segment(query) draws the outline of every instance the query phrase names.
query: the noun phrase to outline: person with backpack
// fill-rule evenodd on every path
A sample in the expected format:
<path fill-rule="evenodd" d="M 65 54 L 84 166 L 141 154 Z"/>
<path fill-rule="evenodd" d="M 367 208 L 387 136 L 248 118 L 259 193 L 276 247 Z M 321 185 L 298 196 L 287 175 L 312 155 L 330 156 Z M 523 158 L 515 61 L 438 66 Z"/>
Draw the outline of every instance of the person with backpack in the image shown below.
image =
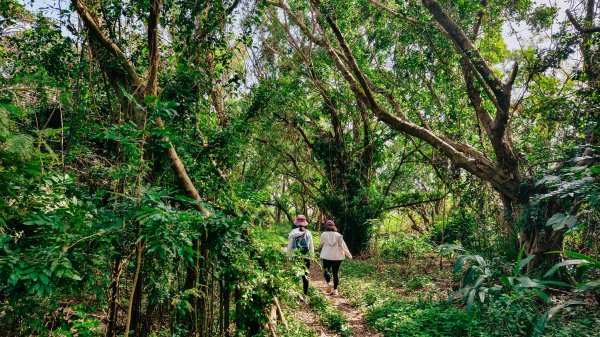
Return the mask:
<path fill-rule="evenodd" d="M 309 284 L 308 271 L 310 267 L 310 258 L 307 257 L 314 254 L 314 248 L 312 234 L 306 228 L 308 225 L 305 215 L 298 215 L 294 222 L 295 228 L 289 233 L 287 250 L 289 255 L 299 255 L 303 257 L 306 268 L 305 274 L 302 278 L 303 284 L 303 293 L 307 296 Z"/>
<path fill-rule="evenodd" d="M 320 244 L 319 249 L 321 250 L 320 257 L 321 258 L 324 272 L 324 277 L 327 283 L 327 294 L 338 295 L 339 275 L 339 270 L 341 263 L 347 255 L 349 259 L 353 258 L 341 234 L 337 232 L 337 229 L 333 220 L 327 220 L 325 225 L 327 230 L 320 235 Z M 333 284 L 331 281 L 330 272 L 333 277 Z"/>

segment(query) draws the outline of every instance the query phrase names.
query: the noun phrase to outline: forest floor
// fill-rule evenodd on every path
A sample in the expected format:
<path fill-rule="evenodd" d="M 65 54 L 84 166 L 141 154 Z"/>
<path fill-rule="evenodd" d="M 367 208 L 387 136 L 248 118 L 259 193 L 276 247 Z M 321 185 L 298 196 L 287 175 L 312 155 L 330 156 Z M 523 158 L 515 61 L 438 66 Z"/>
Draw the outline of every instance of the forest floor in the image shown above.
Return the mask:
<path fill-rule="evenodd" d="M 294 318 L 301 322 L 304 325 L 311 330 L 317 333 L 319 337 L 334 337 L 338 336 L 338 334 L 320 322 L 318 315 L 310 309 L 309 303 L 305 303 L 301 306 L 302 310 L 298 310 L 294 315 Z"/>
<path fill-rule="evenodd" d="M 310 270 L 310 280 L 313 287 L 324 295 L 333 305 L 347 320 L 355 336 L 376 337 L 381 337 L 382 335 L 374 331 L 368 324 L 365 319 L 365 312 L 360 308 L 352 305 L 349 299 L 344 295 L 342 286 L 339 290 L 339 295 L 335 296 L 326 293 L 327 284 L 324 279 L 322 270 L 317 263 L 312 263 Z M 329 337 L 338 336 L 338 334 L 320 323 L 317 315 L 309 310 L 307 310 L 300 315 L 296 317 L 318 333 L 323 337 Z"/>

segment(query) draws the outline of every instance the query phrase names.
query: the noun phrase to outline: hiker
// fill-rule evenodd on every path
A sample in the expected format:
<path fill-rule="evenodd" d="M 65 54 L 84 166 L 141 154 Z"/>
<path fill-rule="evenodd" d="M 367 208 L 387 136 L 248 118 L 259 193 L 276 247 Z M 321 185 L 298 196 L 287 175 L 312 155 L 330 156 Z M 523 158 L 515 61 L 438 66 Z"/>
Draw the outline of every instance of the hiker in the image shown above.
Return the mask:
<path fill-rule="evenodd" d="M 288 237 L 288 245 L 287 250 L 289 254 L 293 256 L 295 252 L 301 254 L 304 258 L 306 270 L 302 278 L 303 284 L 303 294 L 307 296 L 309 284 L 308 271 L 310 267 L 310 259 L 308 256 L 314 254 L 314 248 L 312 234 L 305 228 L 309 225 L 304 215 L 298 215 L 294 222 L 296 228 L 291 231 Z M 302 296 L 300 300 L 303 300 Z"/>
<path fill-rule="evenodd" d="M 320 244 L 319 249 L 321 249 L 320 258 L 321 258 L 324 272 L 324 277 L 327 283 L 327 294 L 338 295 L 339 275 L 339 270 L 341 263 L 345 258 L 346 255 L 349 259 L 353 258 L 345 243 L 341 234 L 337 232 L 337 229 L 333 220 L 327 220 L 325 225 L 327 230 L 320 235 Z M 333 285 L 331 281 L 330 272 L 333 276 Z"/>

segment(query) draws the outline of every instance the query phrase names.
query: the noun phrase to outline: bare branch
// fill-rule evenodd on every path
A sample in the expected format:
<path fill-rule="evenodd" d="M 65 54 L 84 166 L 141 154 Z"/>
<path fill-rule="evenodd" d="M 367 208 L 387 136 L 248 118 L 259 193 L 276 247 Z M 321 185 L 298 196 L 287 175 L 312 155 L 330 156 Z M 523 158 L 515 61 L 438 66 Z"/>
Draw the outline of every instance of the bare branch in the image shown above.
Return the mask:
<path fill-rule="evenodd" d="M 515 61 L 512 68 L 511 73 L 506 82 L 507 85 L 512 86 L 514 83 L 518 73 L 519 67 L 519 66 L 518 62 Z"/>

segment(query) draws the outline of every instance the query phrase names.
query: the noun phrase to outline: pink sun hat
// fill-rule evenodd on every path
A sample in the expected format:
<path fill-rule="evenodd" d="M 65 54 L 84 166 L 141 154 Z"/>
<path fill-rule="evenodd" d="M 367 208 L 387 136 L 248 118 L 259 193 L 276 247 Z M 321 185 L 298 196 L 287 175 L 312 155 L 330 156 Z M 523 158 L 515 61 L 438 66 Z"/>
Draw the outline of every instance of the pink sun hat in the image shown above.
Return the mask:
<path fill-rule="evenodd" d="M 333 220 L 330 219 L 326 221 L 325 225 L 326 227 L 330 227 L 335 226 L 335 224 Z"/>
<path fill-rule="evenodd" d="M 294 222 L 295 225 L 298 226 L 304 227 L 308 226 L 308 223 L 305 216 L 303 215 L 298 215 Z"/>

